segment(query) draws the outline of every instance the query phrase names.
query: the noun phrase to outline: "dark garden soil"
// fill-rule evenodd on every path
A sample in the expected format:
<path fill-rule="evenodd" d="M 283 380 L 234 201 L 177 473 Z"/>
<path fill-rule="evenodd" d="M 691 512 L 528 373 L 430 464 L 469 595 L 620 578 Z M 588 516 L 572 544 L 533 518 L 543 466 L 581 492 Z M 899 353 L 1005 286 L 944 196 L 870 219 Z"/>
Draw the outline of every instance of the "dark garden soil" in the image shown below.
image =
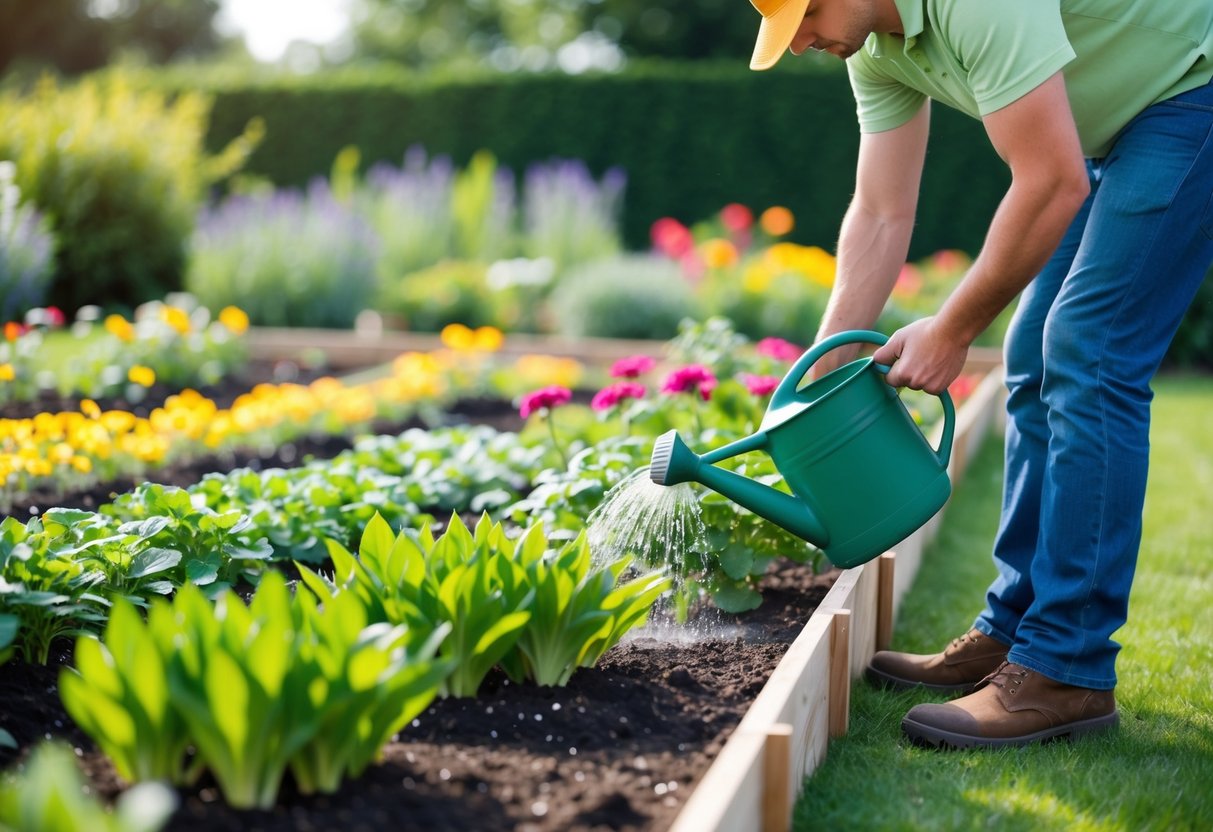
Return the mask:
<path fill-rule="evenodd" d="M 764 578 L 763 606 L 742 616 L 714 614 L 694 628 L 652 630 L 613 648 L 596 668 L 579 671 L 564 689 L 511 684 L 502 676 L 490 676 L 475 699 L 438 700 L 385 749 L 384 759 L 330 797 L 303 797 L 294 791 L 288 778 L 276 808 L 268 812 L 239 812 L 226 807 L 212 782 L 181 791 L 181 803 L 169 830 L 264 830 L 268 832 L 327 830 L 433 830 L 543 832 L 658 830 L 667 828 L 837 574 L 813 575 L 808 566 L 785 562 Z M 73 746 L 95 791 L 108 800 L 124 788 L 109 762 L 64 713 L 57 692 L 58 667 L 10 665 L 0 670 L 1 725 L 14 735 L 23 751 L 0 750 L 0 768 L 23 756 L 30 743 L 45 737 L 60 737 Z"/>
<path fill-rule="evenodd" d="M 385 749 L 384 759 L 332 796 L 299 796 L 288 777 L 274 811 L 241 813 L 226 806 L 212 781 L 180 791 L 181 805 L 167 828 L 174 830 L 264 830 L 270 832 L 310 832 L 314 830 L 433 830 L 542 832 L 662 830 L 668 827 L 838 573 L 814 575 L 809 565 L 781 562 L 763 580 L 763 605 L 739 617 L 710 611 L 689 627 L 652 627 L 608 652 L 597 668 L 578 671 L 567 687 L 558 689 L 512 684 L 502 675 L 490 675 L 476 698 L 438 700 Z M 65 713 L 58 696 L 57 675 L 72 659 L 66 642 L 47 667 L 10 663 L 0 667 L 0 726 L 16 737 L 19 750 L 0 747 L 0 771 L 22 760 L 36 741 L 57 737 L 74 747 L 94 793 L 111 800 L 125 787 L 107 759 Z M 153 472 L 146 479 L 185 487 L 209 471 L 299 465 L 307 456 L 330 457 L 351 446 L 348 437 L 313 437 L 267 451 L 219 456 Z M 22 519 L 52 506 L 95 508 L 136 483 L 115 481 L 78 494 L 35 494 L 13 514 Z M 452 420 L 486 423 L 505 431 L 522 426 L 508 402 L 477 400 L 460 403 Z M 373 426 L 378 433 L 399 432 L 413 423 Z M 247 379 L 231 398 L 250 388 Z"/>

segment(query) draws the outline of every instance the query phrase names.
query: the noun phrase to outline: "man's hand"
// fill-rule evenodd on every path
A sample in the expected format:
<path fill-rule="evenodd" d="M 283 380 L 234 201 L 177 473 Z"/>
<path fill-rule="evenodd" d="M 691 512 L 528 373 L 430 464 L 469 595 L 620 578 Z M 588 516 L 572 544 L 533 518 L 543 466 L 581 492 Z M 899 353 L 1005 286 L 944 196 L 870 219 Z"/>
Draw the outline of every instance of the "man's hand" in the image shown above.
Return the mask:
<path fill-rule="evenodd" d="M 885 379 L 894 387 L 906 387 L 934 394 L 943 393 L 962 371 L 967 355 L 968 345 L 961 340 L 942 331 L 935 317 L 928 317 L 914 322 L 894 333 L 886 344 L 880 347 L 872 356 L 876 363 L 892 366 Z"/>

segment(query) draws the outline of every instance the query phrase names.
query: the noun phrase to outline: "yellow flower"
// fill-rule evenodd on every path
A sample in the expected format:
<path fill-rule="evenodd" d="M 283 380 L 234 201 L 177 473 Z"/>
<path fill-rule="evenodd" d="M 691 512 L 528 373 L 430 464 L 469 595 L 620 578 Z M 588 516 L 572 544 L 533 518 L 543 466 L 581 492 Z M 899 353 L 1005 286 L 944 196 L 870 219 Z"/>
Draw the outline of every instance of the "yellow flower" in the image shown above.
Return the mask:
<path fill-rule="evenodd" d="M 495 327 L 491 326 L 483 326 L 476 329 L 473 334 L 473 348 L 488 352 L 494 352 L 501 348 L 504 340 L 503 332 Z"/>
<path fill-rule="evenodd" d="M 119 315 L 112 314 L 107 316 L 104 322 L 105 329 L 112 335 L 125 342 L 129 342 L 134 340 L 135 334 L 133 326 L 126 319 Z"/>
<path fill-rule="evenodd" d="M 753 263 L 745 269 L 742 282 L 743 288 L 746 292 L 759 293 L 765 291 L 773 279 L 773 273 L 761 263 Z"/>
<path fill-rule="evenodd" d="M 85 398 L 80 401 L 80 411 L 86 416 L 91 419 L 98 419 L 101 415 L 101 410 L 99 406 L 94 400 Z"/>
<path fill-rule="evenodd" d="M 185 335 L 189 333 L 191 329 L 191 324 L 188 312 L 178 307 L 166 305 L 161 308 L 161 318 L 181 335 Z"/>
<path fill-rule="evenodd" d="M 764 211 L 760 218 L 760 225 L 764 232 L 773 237 L 783 236 L 791 232 L 794 227 L 794 217 L 790 210 L 781 206 L 773 206 Z"/>
<path fill-rule="evenodd" d="M 86 474 L 92 472 L 92 461 L 88 456 L 74 455 L 70 462 L 71 466 L 78 472 Z"/>
<path fill-rule="evenodd" d="M 472 349 L 475 343 L 475 336 L 472 330 L 462 323 L 453 323 L 444 327 L 440 334 L 441 341 L 448 348 L 461 351 Z"/>
<path fill-rule="evenodd" d="M 153 369 L 143 365 L 133 365 L 128 372 L 128 380 L 133 383 L 145 387 L 151 387 L 155 382 L 156 377 Z"/>
<path fill-rule="evenodd" d="M 0 364 L 0 381 L 13 381 L 15 378 L 15 371 L 13 367 L 10 363 Z"/>
<path fill-rule="evenodd" d="M 739 257 L 738 252 L 733 243 L 727 240 L 716 238 L 705 242 L 701 247 L 700 254 L 705 264 L 710 268 L 725 268 L 737 264 Z"/>
<path fill-rule="evenodd" d="M 241 335 L 245 333 L 249 327 L 249 319 L 246 313 L 238 307 L 232 306 L 227 306 L 220 311 L 218 315 L 219 322 L 234 334 Z"/>

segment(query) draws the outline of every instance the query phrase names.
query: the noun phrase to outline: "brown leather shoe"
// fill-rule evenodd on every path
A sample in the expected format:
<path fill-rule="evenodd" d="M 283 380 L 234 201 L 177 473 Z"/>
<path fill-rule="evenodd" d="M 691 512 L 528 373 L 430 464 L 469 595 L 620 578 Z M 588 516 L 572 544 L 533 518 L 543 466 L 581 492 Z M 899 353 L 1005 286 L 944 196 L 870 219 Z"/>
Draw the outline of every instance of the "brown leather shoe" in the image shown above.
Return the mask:
<path fill-rule="evenodd" d="M 1075 737 L 1113 727 L 1119 722 L 1113 691 L 1090 689 L 1063 684 L 1019 665 L 1007 662 L 986 678 L 976 692 L 949 703 L 916 705 L 902 721 L 903 731 L 916 743 L 939 747 L 957 748 L 1019 746 L 1056 737 Z"/>
<path fill-rule="evenodd" d="M 966 634 L 952 641 L 942 653 L 928 655 L 881 651 L 875 654 L 867 669 L 867 679 L 876 685 L 899 690 L 921 687 L 932 690 L 950 692 L 969 692 L 1005 660 L 1009 647 L 973 628 Z"/>

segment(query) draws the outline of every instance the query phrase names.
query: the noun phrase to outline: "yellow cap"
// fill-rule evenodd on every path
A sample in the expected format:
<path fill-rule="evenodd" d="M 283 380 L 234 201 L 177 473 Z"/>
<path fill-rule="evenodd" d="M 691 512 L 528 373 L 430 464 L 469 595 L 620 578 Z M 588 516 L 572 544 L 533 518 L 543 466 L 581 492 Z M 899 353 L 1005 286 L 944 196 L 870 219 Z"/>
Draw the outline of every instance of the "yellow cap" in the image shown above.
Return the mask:
<path fill-rule="evenodd" d="M 751 69 L 762 70 L 771 68 L 789 47 L 807 11 L 811 0 L 751 0 L 752 4 L 762 16 L 762 20 L 754 52 L 750 64 Z"/>

